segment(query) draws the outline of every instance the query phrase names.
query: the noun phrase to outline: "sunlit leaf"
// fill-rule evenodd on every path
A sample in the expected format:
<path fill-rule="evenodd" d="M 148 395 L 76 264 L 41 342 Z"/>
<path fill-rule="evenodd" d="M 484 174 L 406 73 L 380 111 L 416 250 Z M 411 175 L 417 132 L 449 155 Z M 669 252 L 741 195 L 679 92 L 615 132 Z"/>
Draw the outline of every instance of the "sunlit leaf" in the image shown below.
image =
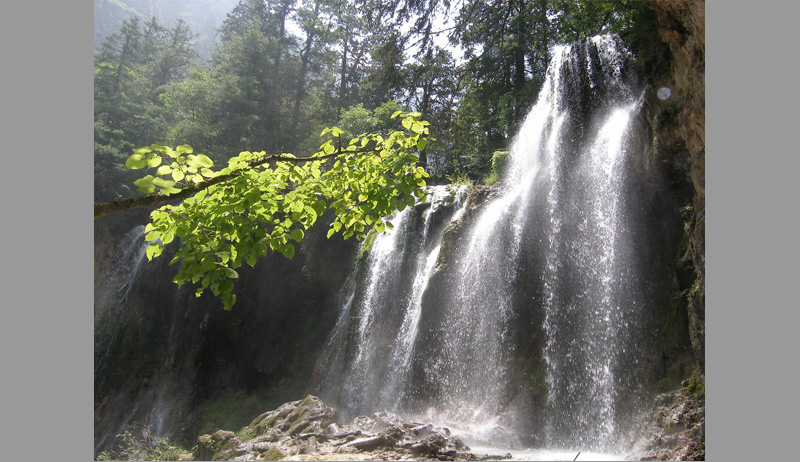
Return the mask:
<path fill-rule="evenodd" d="M 160 165 L 162 161 L 162 158 L 158 155 L 154 153 L 148 156 L 146 161 L 148 168 L 152 168 L 156 167 Z"/>
<path fill-rule="evenodd" d="M 213 166 L 213 161 L 207 156 L 203 154 L 199 154 L 196 158 L 201 167 L 204 167 L 209 168 Z"/>
<path fill-rule="evenodd" d="M 155 186 L 153 183 L 154 178 L 152 175 L 148 175 L 145 177 L 134 181 L 134 183 L 137 187 L 139 192 L 146 194 L 152 194 L 155 190 Z"/>
<path fill-rule="evenodd" d="M 130 169 L 138 169 L 143 168 L 148 164 L 143 154 L 136 153 L 127 158 L 125 166 Z"/>
<path fill-rule="evenodd" d="M 161 254 L 163 249 L 161 245 L 157 243 L 152 243 L 147 246 L 146 252 L 146 256 L 149 261 L 156 257 L 157 257 Z"/>

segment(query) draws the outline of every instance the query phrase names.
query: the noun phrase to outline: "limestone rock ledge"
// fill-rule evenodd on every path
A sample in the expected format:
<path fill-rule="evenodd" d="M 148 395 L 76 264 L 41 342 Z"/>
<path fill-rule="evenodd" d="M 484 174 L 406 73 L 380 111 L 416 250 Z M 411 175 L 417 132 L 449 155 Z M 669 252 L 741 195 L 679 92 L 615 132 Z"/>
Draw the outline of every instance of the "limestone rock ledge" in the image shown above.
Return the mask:
<path fill-rule="evenodd" d="M 510 459 L 511 455 L 472 454 L 462 440 L 445 428 L 417 422 L 404 421 L 396 415 L 384 413 L 358 417 L 350 424 L 340 426 L 337 421 L 337 412 L 315 396 L 309 395 L 302 400 L 286 403 L 275 409 L 259 416 L 236 434 L 230 431 L 220 430 L 214 433 L 200 436 L 193 451 L 182 456 L 181 460 L 233 460 L 237 461 L 264 460 L 497 460 Z"/>

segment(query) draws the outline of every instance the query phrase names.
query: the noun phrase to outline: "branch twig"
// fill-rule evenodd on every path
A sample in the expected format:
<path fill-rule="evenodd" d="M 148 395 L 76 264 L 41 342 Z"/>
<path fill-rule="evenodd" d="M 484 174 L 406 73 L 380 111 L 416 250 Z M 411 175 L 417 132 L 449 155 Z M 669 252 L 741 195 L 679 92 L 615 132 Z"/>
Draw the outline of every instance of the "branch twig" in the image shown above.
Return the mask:
<path fill-rule="evenodd" d="M 239 175 L 245 169 L 238 169 L 228 174 L 217 176 L 184 188 L 177 193 L 168 196 L 158 193 L 111 202 L 94 204 L 94 219 L 135 208 L 154 208 L 166 203 L 187 198 L 202 190 L 206 189 L 214 185 L 231 179 Z M 340 146 L 335 152 L 319 156 L 303 157 L 288 157 L 282 154 L 274 154 L 249 162 L 247 167 L 252 168 L 274 161 L 283 161 L 295 164 L 326 159 L 344 154 L 360 154 L 377 152 L 381 149 L 380 145 L 371 148 L 349 151 L 343 151 Z"/>

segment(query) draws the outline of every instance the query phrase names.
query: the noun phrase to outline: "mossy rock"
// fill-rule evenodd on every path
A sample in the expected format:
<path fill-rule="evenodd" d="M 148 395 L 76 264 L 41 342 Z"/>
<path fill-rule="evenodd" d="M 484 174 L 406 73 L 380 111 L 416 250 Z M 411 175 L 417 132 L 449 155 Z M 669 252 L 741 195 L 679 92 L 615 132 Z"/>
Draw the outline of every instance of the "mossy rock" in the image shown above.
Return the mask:
<path fill-rule="evenodd" d="M 232 431 L 220 430 L 212 434 L 201 435 L 197 441 L 197 448 L 194 454 L 195 460 L 207 460 L 216 461 L 233 460 L 233 458 L 245 452 L 237 449 L 241 444 L 241 442 Z"/>
<path fill-rule="evenodd" d="M 302 400 L 286 403 L 275 410 L 262 414 L 252 421 L 250 425 L 242 429 L 242 433 L 261 436 L 282 434 L 295 435 L 302 432 L 311 433 L 322 433 L 329 425 L 337 422 L 338 415 L 336 410 L 326 405 L 316 396 L 309 395 Z"/>

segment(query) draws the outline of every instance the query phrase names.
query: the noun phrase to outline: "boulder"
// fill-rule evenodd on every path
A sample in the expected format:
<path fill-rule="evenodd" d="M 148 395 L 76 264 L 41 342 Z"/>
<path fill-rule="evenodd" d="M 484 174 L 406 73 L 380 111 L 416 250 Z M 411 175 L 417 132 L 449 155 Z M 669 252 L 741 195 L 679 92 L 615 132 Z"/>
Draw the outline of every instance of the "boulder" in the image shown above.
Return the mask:
<path fill-rule="evenodd" d="M 336 410 L 326 405 L 317 396 L 309 395 L 302 400 L 285 403 L 275 410 L 262 414 L 252 421 L 245 431 L 258 436 L 267 436 L 275 438 L 279 435 L 293 436 L 301 433 L 310 434 L 324 434 L 332 424 L 336 423 L 338 415 Z"/>
<path fill-rule="evenodd" d="M 201 460 L 218 461 L 231 460 L 235 457 L 244 453 L 246 451 L 241 451 L 237 448 L 241 445 L 241 441 L 237 438 L 233 432 L 220 430 L 212 434 L 201 435 L 197 441 L 197 448 L 194 453 L 194 460 Z"/>

